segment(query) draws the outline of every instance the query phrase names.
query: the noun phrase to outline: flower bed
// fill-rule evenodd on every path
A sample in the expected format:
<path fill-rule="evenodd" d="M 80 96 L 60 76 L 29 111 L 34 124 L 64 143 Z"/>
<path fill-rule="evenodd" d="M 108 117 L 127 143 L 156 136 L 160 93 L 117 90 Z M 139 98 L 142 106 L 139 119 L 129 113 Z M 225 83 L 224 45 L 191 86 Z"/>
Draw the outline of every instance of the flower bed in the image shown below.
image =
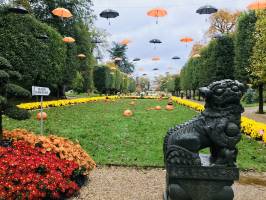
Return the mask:
<path fill-rule="evenodd" d="M 25 130 L 18 129 L 11 131 L 7 131 L 5 130 L 3 135 L 5 139 L 11 139 L 15 141 L 19 141 L 20 140 L 24 141 L 28 143 L 33 147 L 37 146 L 43 148 L 40 150 L 42 153 L 51 152 L 55 152 L 60 159 L 64 159 L 77 162 L 79 165 L 85 167 L 86 171 L 88 172 L 96 167 L 95 163 L 92 159 L 82 148 L 79 143 L 74 143 L 71 141 L 67 139 L 60 137 L 52 135 L 46 136 L 39 135 L 35 135 L 35 134 L 27 131 Z"/>
<path fill-rule="evenodd" d="M 84 103 L 94 102 L 104 100 L 107 98 L 111 100 L 114 100 L 120 97 L 116 96 L 107 96 L 109 97 L 103 96 L 105 97 L 92 97 L 86 98 L 70 99 L 60 100 L 48 101 L 44 101 L 43 104 L 43 108 L 53 107 L 57 107 L 71 105 L 79 104 Z M 34 102 L 30 103 L 23 103 L 16 106 L 22 109 L 30 110 L 39 109 L 41 108 L 41 103 L 39 102 Z"/>
<path fill-rule="evenodd" d="M 52 152 L 43 152 L 41 147 L 33 147 L 24 141 L 16 141 L 9 147 L 0 147 L 0 199 L 27 199 L 31 200 L 42 199 L 61 199 L 73 196 L 80 188 L 74 178 L 82 174 L 82 170 L 76 162 L 58 158 L 56 154 Z"/>
<path fill-rule="evenodd" d="M 248 135 L 252 138 L 258 140 L 262 140 L 265 144 L 266 142 L 266 124 L 258 122 L 255 121 L 246 117 L 241 117 L 241 130 L 244 134 Z M 182 99 L 178 97 L 172 97 L 173 101 L 181 105 L 183 105 L 201 112 L 204 110 L 204 106 L 198 103 L 193 102 L 188 100 Z"/>

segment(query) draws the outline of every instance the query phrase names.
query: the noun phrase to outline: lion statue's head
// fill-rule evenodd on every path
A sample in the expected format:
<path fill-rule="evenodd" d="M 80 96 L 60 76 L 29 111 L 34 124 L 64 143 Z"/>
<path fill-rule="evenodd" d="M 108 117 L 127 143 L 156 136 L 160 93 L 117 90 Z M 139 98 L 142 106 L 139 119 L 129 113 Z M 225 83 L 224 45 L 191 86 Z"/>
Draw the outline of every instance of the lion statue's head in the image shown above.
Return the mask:
<path fill-rule="evenodd" d="M 240 102 L 241 99 L 245 91 L 245 88 L 243 84 L 236 80 L 233 80 L 227 79 L 225 80 L 217 81 L 210 84 L 209 86 L 200 88 L 199 90 L 201 94 L 205 99 L 206 103 L 205 107 L 208 108 L 221 110 L 225 110 L 237 108 L 241 107 Z"/>

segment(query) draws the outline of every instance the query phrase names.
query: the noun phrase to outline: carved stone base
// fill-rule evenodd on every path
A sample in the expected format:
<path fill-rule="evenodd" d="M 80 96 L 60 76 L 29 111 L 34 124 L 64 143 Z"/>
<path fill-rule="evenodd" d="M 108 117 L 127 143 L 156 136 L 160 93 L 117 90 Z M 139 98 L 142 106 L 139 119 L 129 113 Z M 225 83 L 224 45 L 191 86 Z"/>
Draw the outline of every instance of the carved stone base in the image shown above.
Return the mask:
<path fill-rule="evenodd" d="M 166 177 L 167 187 L 166 191 L 164 195 L 164 200 L 233 200 L 234 196 L 233 191 L 231 187 L 235 180 L 239 180 L 239 172 L 238 168 L 234 167 L 210 166 L 208 162 L 205 162 L 203 166 L 187 166 L 167 165 L 166 167 L 167 173 Z M 207 158 L 201 157 L 202 161 Z"/>

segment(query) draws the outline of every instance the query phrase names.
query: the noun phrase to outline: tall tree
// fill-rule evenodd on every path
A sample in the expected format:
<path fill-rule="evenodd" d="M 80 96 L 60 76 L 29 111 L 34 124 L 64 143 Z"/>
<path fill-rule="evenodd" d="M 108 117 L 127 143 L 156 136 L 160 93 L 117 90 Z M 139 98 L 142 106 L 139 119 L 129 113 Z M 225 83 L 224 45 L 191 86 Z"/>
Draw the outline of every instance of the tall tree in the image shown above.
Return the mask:
<path fill-rule="evenodd" d="M 6 115 L 9 117 L 20 120 L 26 119 L 30 117 L 29 113 L 25 110 L 21 110 L 14 105 L 9 102 L 9 99 L 12 97 L 18 98 L 21 97 L 31 97 L 30 92 L 19 86 L 11 83 L 15 81 L 13 80 L 21 79 L 21 74 L 17 71 L 14 70 L 14 69 L 9 62 L 9 61 L 2 57 L 0 57 L 0 141 L 3 138 L 2 115 Z"/>
<path fill-rule="evenodd" d="M 208 31 L 207 30 L 207 35 L 212 36 L 218 33 L 225 34 L 227 34 L 235 31 L 237 20 L 240 14 L 240 12 L 232 12 L 225 10 L 222 9 L 217 12 L 211 15 L 210 17 L 210 21 L 211 25 Z"/>
<path fill-rule="evenodd" d="M 266 29 L 266 11 L 264 10 L 262 11 L 257 11 L 257 18 L 254 37 L 255 37 L 255 45 L 253 48 L 253 54 L 251 57 L 251 67 L 250 71 L 253 84 L 258 87 L 259 93 L 259 113 L 263 114 L 263 86 L 265 85 L 266 81 Z"/>
<path fill-rule="evenodd" d="M 128 74 L 133 72 L 135 68 L 134 64 L 130 62 L 129 61 L 126 54 L 127 50 L 128 49 L 126 45 L 122 45 L 114 42 L 112 47 L 109 51 L 111 59 L 113 59 L 118 66 L 121 71 Z M 115 60 L 117 58 L 122 59 L 120 60 Z"/>
<path fill-rule="evenodd" d="M 243 12 L 240 16 L 238 20 L 237 29 L 235 35 L 235 78 L 247 85 L 250 81 L 250 73 L 249 75 L 251 62 L 250 58 L 252 54 L 253 46 L 255 45 L 254 34 L 255 30 L 255 26 L 257 19 L 256 14 L 253 10 L 249 12 Z"/>

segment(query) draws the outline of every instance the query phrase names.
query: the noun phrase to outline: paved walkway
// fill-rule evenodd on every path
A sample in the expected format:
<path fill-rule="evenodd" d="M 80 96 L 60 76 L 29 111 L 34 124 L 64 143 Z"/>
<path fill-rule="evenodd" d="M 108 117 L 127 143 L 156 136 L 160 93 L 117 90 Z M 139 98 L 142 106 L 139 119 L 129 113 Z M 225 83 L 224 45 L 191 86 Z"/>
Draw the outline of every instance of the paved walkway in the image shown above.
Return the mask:
<path fill-rule="evenodd" d="M 165 170 L 161 169 L 142 169 L 119 167 L 99 167 L 92 172 L 91 177 L 91 181 L 85 186 L 81 190 L 80 196 L 72 199 L 73 200 L 162 200 L 162 194 L 165 188 Z M 241 176 L 240 182 L 236 182 L 233 187 L 235 194 L 235 200 L 266 200 L 266 173 L 258 174 L 260 173 L 242 173 Z"/>

